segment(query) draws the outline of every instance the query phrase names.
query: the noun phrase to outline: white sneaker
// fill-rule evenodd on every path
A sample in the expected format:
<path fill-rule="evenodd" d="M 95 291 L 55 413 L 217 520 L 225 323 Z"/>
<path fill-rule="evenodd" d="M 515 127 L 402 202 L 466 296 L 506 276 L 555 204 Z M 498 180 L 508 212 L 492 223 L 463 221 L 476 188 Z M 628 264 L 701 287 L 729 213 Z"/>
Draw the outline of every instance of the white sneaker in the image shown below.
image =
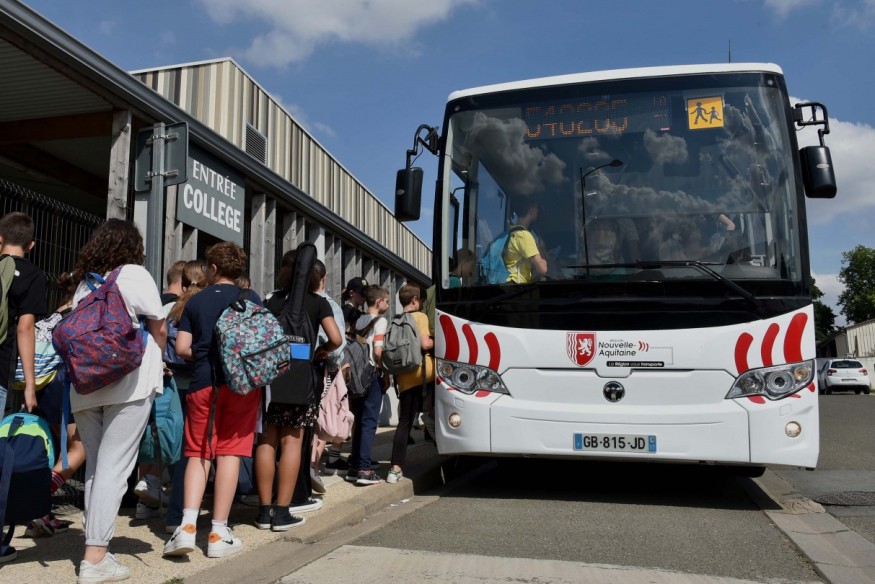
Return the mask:
<path fill-rule="evenodd" d="M 400 469 L 399 471 L 390 470 L 387 475 L 386 482 L 390 484 L 395 484 L 403 477 L 403 473 Z"/>
<path fill-rule="evenodd" d="M 168 498 L 162 488 L 158 478 L 152 475 L 148 475 L 137 483 L 133 490 L 134 494 L 144 502 L 151 506 L 157 506 L 162 503 L 168 503 Z"/>
<path fill-rule="evenodd" d="M 170 538 L 165 545 L 163 553 L 166 556 L 183 556 L 195 550 L 196 530 L 196 526 L 190 523 L 178 526 Z"/>
<path fill-rule="evenodd" d="M 322 508 L 324 504 L 321 499 L 309 498 L 306 503 L 289 506 L 289 512 L 294 515 L 295 514 L 316 511 Z"/>
<path fill-rule="evenodd" d="M 142 501 L 137 503 L 135 511 L 135 518 L 139 520 L 147 520 L 161 515 L 160 508 L 151 506 Z"/>
<path fill-rule="evenodd" d="M 326 487 L 316 471 L 312 467 L 310 468 L 311 484 L 313 492 L 320 494 L 324 494 L 326 491 Z"/>
<path fill-rule="evenodd" d="M 95 565 L 83 559 L 80 563 L 78 580 L 79 584 L 87 584 L 107 582 L 115 582 L 124 580 L 130 578 L 130 570 L 126 567 L 119 564 L 114 555 L 107 552 L 103 560 Z"/>
<path fill-rule="evenodd" d="M 207 553 L 207 557 L 212 558 L 222 558 L 236 553 L 242 550 L 243 545 L 241 539 L 235 535 L 231 528 L 227 528 L 227 533 L 223 536 L 215 532 L 210 533 Z"/>

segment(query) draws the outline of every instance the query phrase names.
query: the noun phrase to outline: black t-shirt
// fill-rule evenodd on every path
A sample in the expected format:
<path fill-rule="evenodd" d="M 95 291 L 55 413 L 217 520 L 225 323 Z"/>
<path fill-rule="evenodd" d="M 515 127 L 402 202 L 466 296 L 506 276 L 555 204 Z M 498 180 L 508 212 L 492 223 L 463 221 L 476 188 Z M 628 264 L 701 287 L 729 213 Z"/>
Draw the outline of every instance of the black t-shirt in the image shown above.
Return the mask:
<path fill-rule="evenodd" d="M 10 315 L 6 339 L 0 346 L 0 385 L 8 389 L 11 385 L 14 373 L 13 344 L 16 338 L 16 327 L 19 316 L 31 314 L 38 320 L 47 313 L 46 304 L 46 279 L 44 273 L 25 258 L 14 257 L 16 270 L 8 293 L 8 303 Z"/>
<path fill-rule="evenodd" d="M 209 286 L 191 297 L 184 309 L 177 330 L 192 333 L 192 358 L 193 367 L 190 391 L 203 389 L 212 385 L 212 367 L 210 359 L 219 357 L 211 349 L 213 342 L 213 332 L 219 317 L 226 308 L 239 297 L 241 289 L 234 285 L 221 284 Z M 254 291 L 247 290 L 249 300 L 262 306 L 262 301 Z M 215 380 L 219 384 L 225 383 L 220 366 L 217 370 L 219 379 Z"/>
<path fill-rule="evenodd" d="M 304 295 L 303 302 L 303 308 L 310 318 L 314 333 L 318 333 L 321 322 L 325 317 L 335 317 L 330 304 L 324 297 L 312 292 L 308 292 Z"/>
<path fill-rule="evenodd" d="M 318 332 L 322 319 L 328 316 L 334 317 L 333 311 L 327 300 L 318 294 L 312 292 L 308 292 L 304 294 L 303 303 L 303 308 L 310 318 L 314 333 Z M 269 294 L 264 304 L 273 314 L 279 318 L 283 310 L 288 297 L 288 291 L 282 290 L 275 290 Z"/>

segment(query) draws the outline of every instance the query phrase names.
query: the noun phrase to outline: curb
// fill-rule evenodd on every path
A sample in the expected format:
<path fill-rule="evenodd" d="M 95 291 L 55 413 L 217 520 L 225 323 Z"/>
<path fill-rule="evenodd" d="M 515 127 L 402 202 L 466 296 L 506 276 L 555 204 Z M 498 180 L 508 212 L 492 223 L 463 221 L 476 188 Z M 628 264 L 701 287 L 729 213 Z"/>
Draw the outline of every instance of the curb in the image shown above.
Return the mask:
<path fill-rule="evenodd" d="M 848 527 L 830 514 L 819 504 L 798 493 L 792 485 L 768 468 L 762 477 L 753 481 L 759 488 L 759 493 L 750 487 L 750 494 L 769 518 L 811 562 L 815 570 L 830 584 L 875 584 L 875 545 Z"/>
<path fill-rule="evenodd" d="M 319 546 L 320 542 L 339 530 L 361 523 L 371 516 L 402 500 L 413 498 L 416 494 L 442 486 L 444 482 L 444 465 L 448 460 L 443 457 L 436 458 L 421 462 L 397 484 L 391 485 L 384 482 L 374 486 L 356 487 L 359 492 L 350 500 L 336 504 L 316 515 L 307 518 L 306 525 L 274 541 L 234 556 L 234 561 L 220 564 L 194 574 L 184 580 L 189 584 L 235 584 L 246 581 L 250 584 L 272 583 L 331 551 L 331 546 Z"/>

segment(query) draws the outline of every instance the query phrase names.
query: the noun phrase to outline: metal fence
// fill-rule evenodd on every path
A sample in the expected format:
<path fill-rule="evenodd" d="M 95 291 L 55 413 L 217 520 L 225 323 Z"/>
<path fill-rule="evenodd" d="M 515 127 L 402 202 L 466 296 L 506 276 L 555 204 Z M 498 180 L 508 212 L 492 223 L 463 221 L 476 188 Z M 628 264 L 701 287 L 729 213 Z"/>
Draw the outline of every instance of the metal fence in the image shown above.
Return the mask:
<path fill-rule="evenodd" d="M 88 213 L 39 193 L 24 188 L 0 177 L 0 216 L 17 211 L 27 213 L 34 220 L 36 245 L 27 258 L 46 274 L 49 293 L 47 300 L 50 311 L 57 305 L 57 292 L 51 284 L 64 272 L 72 271 L 80 248 L 86 243 L 93 232 L 105 219 L 101 217 Z"/>
<path fill-rule="evenodd" d="M 59 275 L 73 269 L 79 250 L 88 240 L 95 229 L 103 222 L 104 218 L 86 212 L 20 186 L 0 177 L 0 216 L 17 211 L 26 213 L 34 220 L 36 245 L 27 258 L 45 273 L 47 284 L 47 307 L 51 311 L 59 305 L 57 288 L 51 284 L 56 281 Z M 84 496 L 84 465 L 71 478 L 53 498 L 53 511 L 58 514 L 68 514 L 83 508 Z M 15 411 L 21 406 L 22 393 L 11 391 L 8 399 L 10 407 Z"/>

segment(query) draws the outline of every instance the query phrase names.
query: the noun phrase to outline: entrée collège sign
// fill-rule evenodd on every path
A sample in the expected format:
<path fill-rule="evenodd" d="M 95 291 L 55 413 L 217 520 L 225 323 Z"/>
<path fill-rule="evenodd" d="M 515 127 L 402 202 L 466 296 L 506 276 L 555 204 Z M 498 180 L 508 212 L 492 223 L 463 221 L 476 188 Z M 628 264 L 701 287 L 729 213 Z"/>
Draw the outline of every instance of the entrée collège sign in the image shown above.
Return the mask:
<path fill-rule="evenodd" d="M 243 245 L 243 214 L 245 202 L 245 189 L 243 176 L 196 146 L 192 144 L 189 151 L 188 168 L 188 181 L 180 186 L 177 198 L 177 219 L 191 226 L 204 231 L 221 239 Z"/>

